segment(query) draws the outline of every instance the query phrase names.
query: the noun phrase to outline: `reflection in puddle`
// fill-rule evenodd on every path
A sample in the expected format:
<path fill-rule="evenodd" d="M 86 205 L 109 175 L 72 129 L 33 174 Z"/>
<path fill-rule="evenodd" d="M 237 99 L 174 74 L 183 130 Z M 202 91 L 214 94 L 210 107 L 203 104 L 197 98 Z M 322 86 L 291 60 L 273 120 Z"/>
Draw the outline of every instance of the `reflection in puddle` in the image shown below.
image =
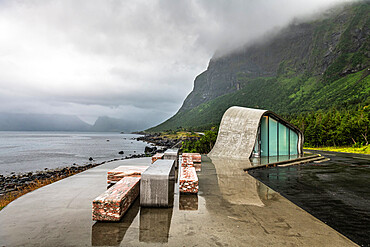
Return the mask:
<path fill-rule="evenodd" d="M 257 192 L 261 200 L 264 204 L 264 205 L 269 206 L 273 201 L 277 201 L 279 197 L 279 194 L 264 184 L 256 180 L 257 190 Z"/>
<path fill-rule="evenodd" d="M 178 173 L 179 169 L 175 169 L 175 174 L 174 183 L 177 184 L 178 176 L 179 174 Z"/>
<path fill-rule="evenodd" d="M 270 156 L 262 157 L 252 157 L 250 160 L 250 166 L 254 167 L 255 166 L 267 165 L 267 164 L 290 160 L 304 157 L 311 156 L 312 156 L 312 154 L 306 153 L 305 154 L 291 155 Z M 246 167 L 245 167 L 243 168 L 248 168 Z"/>
<path fill-rule="evenodd" d="M 205 181 L 202 191 L 211 206 L 207 210 L 220 212 L 219 203 L 225 207 L 229 208 L 235 205 L 242 206 L 264 207 L 270 205 L 278 199 L 278 194 L 274 191 L 244 172 L 244 168 L 251 165 L 249 160 L 237 160 L 213 158 L 213 168 L 209 167 L 205 167 L 201 173 L 207 172 L 215 175 L 201 178 Z M 139 221 L 139 229 L 138 236 L 134 241 L 138 241 L 144 243 L 168 243 L 170 229 L 174 208 L 160 208 L 140 207 L 137 199 L 134 204 L 120 222 L 116 223 L 105 222 L 101 223 L 94 223 L 92 231 L 92 245 L 118 246 L 124 238 L 127 231 L 140 210 Z M 174 210 L 178 213 L 181 212 L 202 210 L 202 203 L 199 202 L 200 198 L 197 194 L 177 194 L 176 199 L 179 203 L 178 209 Z M 168 185 L 171 205 L 174 199 L 174 188 L 179 189 L 177 184 L 175 188 L 175 179 L 170 179 Z M 217 198 L 213 195 L 219 195 L 224 199 L 220 203 Z M 243 219 L 243 214 L 235 214 L 238 219 Z M 280 178 L 284 177 L 284 173 L 279 173 Z"/>
<path fill-rule="evenodd" d="M 175 181 L 177 181 L 177 179 L 170 178 L 168 184 L 168 207 L 173 207 L 174 201 L 174 197 L 175 185 Z"/>
<path fill-rule="evenodd" d="M 237 160 L 221 158 L 212 158 L 212 162 L 214 165 L 216 170 L 219 189 L 223 198 L 227 201 L 232 204 L 243 205 L 251 205 L 261 207 L 265 206 L 261 200 L 258 194 L 256 179 L 245 173 L 243 169 L 246 167 L 250 167 L 250 160 Z"/>
<path fill-rule="evenodd" d="M 179 201 L 179 210 L 198 210 L 198 195 L 196 194 L 180 194 Z"/>
<path fill-rule="evenodd" d="M 169 232 L 173 212 L 173 208 L 149 208 L 141 207 L 140 214 L 140 227 L 139 240 L 140 242 L 155 243 L 164 243 L 168 242 Z"/>
<path fill-rule="evenodd" d="M 358 159 L 349 154 L 337 154 L 323 153 L 332 160 L 320 164 L 310 163 L 305 165 L 301 165 L 288 167 L 276 167 L 265 169 L 257 169 L 248 172 L 250 174 L 281 194 L 311 214 L 357 243 L 362 246 L 370 246 L 370 199 L 370 159 L 365 156 L 359 156 L 364 159 Z"/>
<path fill-rule="evenodd" d="M 124 237 L 126 232 L 137 215 L 139 211 L 139 200 L 137 199 L 119 222 L 96 222 L 92 227 L 92 237 L 91 242 L 92 246 L 118 246 L 121 242 Z"/>

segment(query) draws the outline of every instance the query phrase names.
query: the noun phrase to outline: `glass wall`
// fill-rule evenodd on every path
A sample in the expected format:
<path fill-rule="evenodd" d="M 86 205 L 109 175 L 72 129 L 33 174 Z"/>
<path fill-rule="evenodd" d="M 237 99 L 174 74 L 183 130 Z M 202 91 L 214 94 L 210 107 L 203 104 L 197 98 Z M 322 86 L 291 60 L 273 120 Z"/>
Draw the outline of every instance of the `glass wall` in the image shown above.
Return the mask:
<path fill-rule="evenodd" d="M 297 153 L 298 147 L 298 137 L 297 133 L 293 132 L 295 131 L 290 130 L 290 154 L 295 154 L 295 156 L 298 152 Z"/>
<path fill-rule="evenodd" d="M 270 116 L 268 121 L 269 127 L 269 156 L 277 156 L 278 154 L 278 122 L 272 118 Z"/>
<path fill-rule="evenodd" d="M 279 155 L 288 155 L 290 154 L 289 145 L 290 144 L 289 133 L 290 129 L 288 128 L 284 125 L 280 123 L 278 125 L 278 133 L 279 143 L 278 147 L 279 151 Z"/>
<path fill-rule="evenodd" d="M 294 155 L 298 155 L 298 134 L 293 130 L 286 126 L 282 123 L 269 116 L 263 116 L 261 120 L 260 131 L 260 142 L 257 141 L 254 152 L 258 151 L 258 144 L 260 144 L 260 156 L 273 156 Z"/>
<path fill-rule="evenodd" d="M 261 156 L 268 156 L 268 122 L 268 118 L 267 116 L 263 116 L 261 120 L 261 124 L 260 128 L 261 128 L 260 132 L 261 148 Z"/>

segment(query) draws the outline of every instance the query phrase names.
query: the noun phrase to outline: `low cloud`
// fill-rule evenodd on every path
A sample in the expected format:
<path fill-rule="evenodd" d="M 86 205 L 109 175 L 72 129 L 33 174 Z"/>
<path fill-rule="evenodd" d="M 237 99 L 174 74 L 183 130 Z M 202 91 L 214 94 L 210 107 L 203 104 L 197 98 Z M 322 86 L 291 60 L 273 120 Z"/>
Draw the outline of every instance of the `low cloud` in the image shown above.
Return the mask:
<path fill-rule="evenodd" d="M 104 115 L 119 118 L 139 118 L 150 126 L 159 123 L 175 113 L 181 105 L 186 96 L 192 89 L 195 76 L 206 69 L 208 61 L 217 50 L 228 51 L 254 40 L 267 32 L 286 25 L 295 17 L 306 16 L 345 1 L 333 0 L 323 1 L 319 0 L 303 1 L 296 0 L 202 1 L 166 1 L 76 0 L 21 0 L 17 1 L 3 0 L 0 4 L 0 74 L 0 112 L 55 113 L 74 114 L 92 123 L 98 116 Z"/>

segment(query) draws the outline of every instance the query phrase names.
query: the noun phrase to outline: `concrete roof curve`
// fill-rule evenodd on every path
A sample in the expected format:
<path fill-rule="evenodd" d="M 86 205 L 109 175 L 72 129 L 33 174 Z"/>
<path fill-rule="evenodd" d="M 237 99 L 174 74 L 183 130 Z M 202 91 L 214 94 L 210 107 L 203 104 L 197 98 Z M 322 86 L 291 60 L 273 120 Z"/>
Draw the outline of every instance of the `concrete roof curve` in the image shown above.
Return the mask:
<path fill-rule="evenodd" d="M 237 159 L 249 159 L 254 147 L 258 129 L 261 117 L 268 111 L 257 109 L 233 106 L 226 111 L 223 116 L 220 124 L 218 136 L 215 145 L 209 154 L 210 157 L 227 157 Z"/>
<path fill-rule="evenodd" d="M 225 157 L 235 159 L 249 159 L 253 151 L 261 119 L 265 115 L 270 115 L 278 119 L 286 125 L 295 130 L 298 134 L 299 139 L 298 142 L 298 153 L 302 154 L 303 137 L 303 133 L 296 127 L 273 112 L 266 110 L 234 106 L 228 109 L 223 116 L 220 125 L 217 139 L 215 144 L 208 156 L 213 157 Z"/>

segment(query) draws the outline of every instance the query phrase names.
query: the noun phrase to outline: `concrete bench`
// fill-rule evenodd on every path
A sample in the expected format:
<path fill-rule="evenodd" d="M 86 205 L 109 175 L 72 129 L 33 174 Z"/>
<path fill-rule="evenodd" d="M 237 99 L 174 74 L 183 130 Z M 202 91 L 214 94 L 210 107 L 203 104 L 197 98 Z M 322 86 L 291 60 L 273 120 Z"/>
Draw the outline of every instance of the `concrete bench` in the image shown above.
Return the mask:
<path fill-rule="evenodd" d="M 167 149 L 164 153 L 163 159 L 175 160 L 176 161 L 175 165 L 176 169 L 178 166 L 179 150 L 180 149 Z"/>
<path fill-rule="evenodd" d="M 179 189 L 180 193 L 198 193 L 199 187 L 198 178 L 194 167 L 191 167 L 187 166 L 189 167 L 181 167 L 180 170 L 179 185 Z"/>
<path fill-rule="evenodd" d="M 173 205 L 174 190 L 175 176 L 175 160 L 157 160 L 157 161 L 144 172 L 143 172 L 141 176 L 140 195 L 140 205 L 146 207 L 172 207 Z"/>
<path fill-rule="evenodd" d="M 160 159 L 163 159 L 164 153 L 156 153 L 156 154 L 152 156 L 152 162 L 153 164 L 156 160 Z"/>
<path fill-rule="evenodd" d="M 93 202 L 93 208 L 92 217 L 94 221 L 119 221 L 123 215 L 128 209 L 132 203 L 137 197 L 140 191 L 140 177 L 125 177 L 118 182 L 113 186 L 105 192 L 96 198 Z"/>
<path fill-rule="evenodd" d="M 125 177 L 141 177 L 142 172 L 143 172 L 150 166 L 120 166 L 112 170 L 108 171 L 107 176 L 107 182 L 108 184 L 112 184 L 116 183 Z"/>

